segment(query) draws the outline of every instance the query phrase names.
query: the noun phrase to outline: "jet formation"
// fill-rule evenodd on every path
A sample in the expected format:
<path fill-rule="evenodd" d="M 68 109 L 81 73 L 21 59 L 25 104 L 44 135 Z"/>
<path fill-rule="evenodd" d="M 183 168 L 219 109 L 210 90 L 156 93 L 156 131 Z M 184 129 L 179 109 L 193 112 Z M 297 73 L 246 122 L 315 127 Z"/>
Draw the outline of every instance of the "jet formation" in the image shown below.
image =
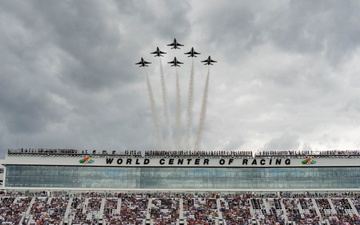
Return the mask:
<path fill-rule="evenodd" d="M 161 51 L 158 46 L 155 51 L 150 53 L 150 54 L 154 54 L 154 57 L 163 57 L 164 54 L 166 54 L 166 52 Z M 171 50 L 172 49 L 180 49 L 179 46 L 184 46 L 184 45 L 177 42 L 176 38 L 175 37 L 173 43 L 168 44 L 167 46 L 172 46 Z M 200 53 L 195 51 L 193 47 L 192 47 L 190 51 L 183 54 L 189 55 L 187 56 L 190 57 L 198 57 L 196 56 L 202 54 Z M 176 57 L 174 57 L 174 60 L 167 63 L 175 67 L 180 67 L 180 64 L 183 64 L 183 62 L 178 61 Z M 211 59 L 210 55 L 208 58 L 200 62 L 205 63 L 204 65 L 214 65 L 212 64 L 218 62 L 216 61 Z M 151 64 L 151 62 L 148 62 L 141 58 L 141 61 L 137 63 L 134 64 L 139 65 L 141 65 L 138 67 L 148 67 L 148 64 Z"/>

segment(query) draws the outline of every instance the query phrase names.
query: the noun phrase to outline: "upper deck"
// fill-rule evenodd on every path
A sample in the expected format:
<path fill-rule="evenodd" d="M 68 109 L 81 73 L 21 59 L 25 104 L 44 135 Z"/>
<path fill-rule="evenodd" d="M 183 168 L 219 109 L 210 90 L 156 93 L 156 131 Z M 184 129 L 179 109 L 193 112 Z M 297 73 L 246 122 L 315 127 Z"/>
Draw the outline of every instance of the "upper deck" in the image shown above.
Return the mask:
<path fill-rule="evenodd" d="M 122 151 L 94 150 L 58 149 L 46 149 L 42 148 L 34 149 L 9 149 L 5 160 L 0 163 L 4 165 L 19 165 L 23 164 L 30 165 L 65 165 L 78 166 L 141 167 L 360 167 L 360 150 L 335 150 L 313 151 L 261 151 L 257 152 L 247 151 L 161 151 L 149 150 L 145 151 L 129 150 Z"/>
<path fill-rule="evenodd" d="M 135 151 L 113 152 L 66 149 L 17 149 L 9 151 L 4 161 L 0 162 L 5 168 L 5 187 L 36 187 L 59 188 L 94 188 L 107 189 L 111 188 L 129 190 L 139 189 L 188 190 L 246 190 L 272 189 L 277 190 L 315 190 L 332 189 L 360 190 L 360 156 L 359 151 L 321 151 L 317 152 L 281 151 L 276 152 L 218 151 L 147 151 L 143 152 Z"/>

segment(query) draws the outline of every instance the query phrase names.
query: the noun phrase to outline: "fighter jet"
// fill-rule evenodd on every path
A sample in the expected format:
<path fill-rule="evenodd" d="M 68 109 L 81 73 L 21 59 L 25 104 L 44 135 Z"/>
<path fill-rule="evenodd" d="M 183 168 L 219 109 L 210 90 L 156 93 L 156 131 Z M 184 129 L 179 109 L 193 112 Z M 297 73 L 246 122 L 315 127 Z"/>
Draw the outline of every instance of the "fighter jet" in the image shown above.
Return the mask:
<path fill-rule="evenodd" d="M 134 64 L 137 65 L 141 65 L 138 67 L 146 67 L 144 66 L 148 67 L 147 63 L 148 64 L 151 64 L 151 62 L 149 62 L 145 61 L 142 57 L 141 60 L 141 61 L 137 63 Z"/>
<path fill-rule="evenodd" d="M 183 54 L 188 54 L 189 56 L 187 57 L 198 57 L 195 55 L 200 54 L 202 53 L 195 52 L 193 46 L 190 51 L 190 52 L 185 53 Z"/>
<path fill-rule="evenodd" d="M 169 46 L 174 46 L 170 49 L 181 49 L 177 46 L 185 46 L 181 44 L 176 41 L 176 39 L 175 37 L 173 43 L 166 45 Z"/>
<path fill-rule="evenodd" d="M 154 57 L 163 57 L 162 53 L 163 54 L 166 54 L 166 52 L 164 52 L 160 51 L 159 47 L 157 47 L 156 51 L 152 52 L 151 53 L 151 54 L 155 54 Z"/>
<path fill-rule="evenodd" d="M 203 65 L 214 65 L 211 63 L 216 63 L 217 61 L 211 59 L 211 56 L 209 56 L 206 60 L 200 61 L 206 63 Z"/>
<path fill-rule="evenodd" d="M 181 66 L 177 64 L 184 64 L 182 62 L 178 61 L 176 57 L 174 57 L 174 60 L 170 62 L 167 63 L 172 64 L 171 66 L 175 66 L 176 68 L 176 66 L 180 67 Z"/>

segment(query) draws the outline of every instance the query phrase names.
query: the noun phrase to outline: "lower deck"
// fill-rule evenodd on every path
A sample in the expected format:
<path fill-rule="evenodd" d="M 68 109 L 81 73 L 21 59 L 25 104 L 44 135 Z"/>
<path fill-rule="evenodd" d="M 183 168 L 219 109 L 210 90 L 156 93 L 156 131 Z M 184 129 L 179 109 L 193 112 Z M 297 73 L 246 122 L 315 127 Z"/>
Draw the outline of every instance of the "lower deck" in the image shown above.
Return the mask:
<path fill-rule="evenodd" d="M 149 225 L 158 224 L 177 225 L 200 224 L 216 225 L 253 224 L 358 224 L 360 220 L 359 214 L 360 208 L 360 193 L 226 193 L 145 193 L 91 192 L 71 194 L 43 192 L 34 194 L 30 193 L 23 194 L 19 193 L 2 193 L 0 204 L 0 224 L 65 224 L 69 225 L 82 224 L 128 224 Z"/>

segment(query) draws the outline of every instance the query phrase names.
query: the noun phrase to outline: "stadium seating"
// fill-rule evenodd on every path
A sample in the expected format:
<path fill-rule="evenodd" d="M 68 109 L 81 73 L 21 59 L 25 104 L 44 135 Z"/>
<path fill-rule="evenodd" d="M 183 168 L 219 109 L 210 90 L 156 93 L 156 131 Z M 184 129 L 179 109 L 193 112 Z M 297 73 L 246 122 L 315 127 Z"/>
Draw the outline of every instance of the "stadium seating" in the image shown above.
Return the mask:
<path fill-rule="evenodd" d="M 80 193 L 28 193 L 17 193 L 5 192 L 0 195 L 0 224 L 53 225 L 91 225 L 95 224 L 108 225 L 181 225 L 201 224 L 206 225 L 239 225 L 243 224 L 272 225 L 324 224 L 331 225 L 335 224 L 352 225 L 360 224 L 359 210 L 360 208 L 359 193 L 236 193 L 119 193 L 92 192 Z"/>

